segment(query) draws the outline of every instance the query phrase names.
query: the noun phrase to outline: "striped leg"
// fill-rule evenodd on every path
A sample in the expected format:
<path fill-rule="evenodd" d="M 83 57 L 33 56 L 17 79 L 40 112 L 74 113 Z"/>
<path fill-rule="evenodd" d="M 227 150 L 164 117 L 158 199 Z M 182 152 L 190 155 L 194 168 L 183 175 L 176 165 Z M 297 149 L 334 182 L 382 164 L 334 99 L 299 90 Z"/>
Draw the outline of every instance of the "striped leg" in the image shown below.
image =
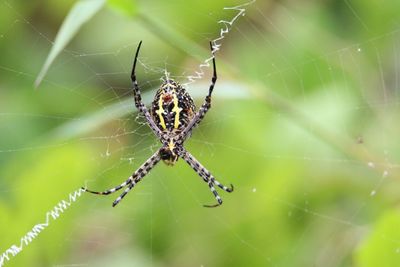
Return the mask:
<path fill-rule="evenodd" d="M 83 188 L 82 189 L 87 192 L 100 195 L 107 195 L 115 192 L 121 189 L 126 186 L 129 186 L 125 190 L 113 203 L 113 207 L 119 203 L 122 199 L 144 176 L 148 174 L 148 173 L 160 160 L 159 150 L 158 150 L 131 175 L 126 181 L 119 185 L 111 189 L 101 192 L 94 191 Z"/>
<path fill-rule="evenodd" d="M 214 195 L 218 203 L 213 205 L 202 205 L 205 207 L 216 207 L 222 205 L 223 201 L 222 200 L 215 189 L 212 182 L 210 182 L 212 181 L 208 182 L 208 186 L 209 186 L 211 191 Z"/>
<path fill-rule="evenodd" d="M 229 193 L 233 191 L 233 187 L 231 184 L 231 187 L 227 187 L 223 185 L 215 179 L 209 171 L 196 159 L 187 151 L 183 148 L 182 149 L 182 153 L 181 151 L 180 155 L 196 172 L 207 183 L 211 191 L 214 195 L 218 203 L 219 204 L 211 205 L 203 205 L 206 207 L 214 207 L 218 206 L 222 204 L 222 200 L 218 194 L 214 187 L 214 184 L 218 186 L 220 188 Z"/>
<path fill-rule="evenodd" d="M 214 184 L 216 185 L 223 190 L 230 193 L 231 192 L 235 189 L 234 188 L 232 184 L 230 184 L 230 187 L 228 187 L 222 184 L 214 178 L 214 176 L 204 167 L 201 164 L 199 165 L 203 167 L 200 170 L 202 173 L 201 177 L 206 177 L 202 179 L 206 182 L 210 181 Z M 193 158 L 196 162 L 197 160 L 191 155 L 190 155 L 193 161 Z"/>
<path fill-rule="evenodd" d="M 230 187 L 228 187 L 220 183 L 209 173 L 210 177 L 210 180 L 220 188 L 225 191 L 229 193 L 233 192 L 234 188 L 232 184 L 230 184 Z"/>
<path fill-rule="evenodd" d="M 138 85 L 135 72 L 137 60 L 142 41 L 141 40 L 137 48 L 133 65 L 131 74 L 131 78 L 133 86 L 135 105 L 140 112 L 144 115 L 150 127 L 156 136 L 161 140 L 162 140 L 162 133 L 161 131 L 153 120 L 149 112 L 146 107 L 142 101 L 141 96 L 140 89 Z"/>
<path fill-rule="evenodd" d="M 125 196 L 136 184 L 136 183 L 140 181 L 140 179 L 136 181 L 134 181 L 131 183 L 130 184 L 118 198 L 113 202 L 112 206 L 115 207 Z"/>
<path fill-rule="evenodd" d="M 207 112 L 211 107 L 211 97 L 217 78 L 215 59 L 215 55 L 213 58 L 213 75 L 211 84 L 209 88 L 209 92 L 205 99 L 205 101 L 201 107 L 199 109 L 193 118 L 190 122 L 182 132 L 179 138 L 183 141 L 180 143 L 184 143 L 182 142 L 187 139 L 187 137 L 191 135 L 192 130 L 201 122 Z M 211 41 L 210 44 L 211 51 L 213 54 L 213 47 Z"/>
<path fill-rule="evenodd" d="M 181 157 L 201 176 L 205 182 L 211 181 L 212 183 L 216 185 L 223 190 L 230 193 L 234 190 L 232 183 L 229 188 L 228 187 L 222 184 L 217 180 L 214 177 L 204 166 L 187 151 L 184 149 Z"/>
<path fill-rule="evenodd" d="M 133 179 L 133 175 L 131 175 L 126 181 L 119 185 L 111 189 L 104 191 L 101 192 L 89 190 L 89 189 L 82 187 L 82 191 L 83 189 L 86 193 L 87 192 L 100 195 L 107 195 L 115 192 L 121 189 L 132 182 L 134 178 Z"/>
<path fill-rule="evenodd" d="M 138 168 L 133 175 L 135 178 L 118 198 L 113 202 L 112 206 L 115 207 L 125 196 L 144 176 L 148 174 L 148 173 L 161 159 L 159 150 L 153 154 L 149 159 Z"/>

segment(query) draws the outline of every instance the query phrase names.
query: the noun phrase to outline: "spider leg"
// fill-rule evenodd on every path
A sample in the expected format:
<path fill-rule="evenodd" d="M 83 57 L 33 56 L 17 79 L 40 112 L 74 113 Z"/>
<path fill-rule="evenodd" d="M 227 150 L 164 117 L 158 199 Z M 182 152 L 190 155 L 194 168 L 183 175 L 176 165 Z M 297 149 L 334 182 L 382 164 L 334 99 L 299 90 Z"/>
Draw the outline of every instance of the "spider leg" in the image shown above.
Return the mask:
<path fill-rule="evenodd" d="M 148 173 L 161 159 L 160 155 L 160 151 L 159 150 L 153 154 L 150 158 L 137 169 L 133 175 L 135 177 L 129 185 L 119 197 L 113 202 L 112 206 L 115 207 L 126 195 L 144 176 L 148 174 Z"/>
<path fill-rule="evenodd" d="M 228 187 L 224 185 L 223 185 L 216 180 L 215 179 L 210 173 L 210 180 L 220 188 L 225 191 L 231 193 L 229 192 L 233 192 L 234 190 L 234 188 L 232 184 L 230 184 L 230 187 Z"/>
<path fill-rule="evenodd" d="M 215 188 L 214 187 L 212 182 L 210 182 L 212 181 L 208 182 L 208 185 L 210 189 L 214 195 L 218 203 L 213 205 L 202 205 L 205 207 L 217 207 L 221 205 L 222 205 L 223 201 L 222 200 L 218 194 Z"/>
<path fill-rule="evenodd" d="M 163 135 L 161 131 L 153 120 L 148 110 L 142 101 L 140 89 L 138 85 L 135 72 L 137 60 L 142 42 L 141 40 L 138 45 L 135 56 L 131 73 L 131 78 L 133 86 L 135 105 L 140 112 L 144 115 L 148 124 L 154 133 L 158 138 L 162 140 L 162 135 Z"/>
<path fill-rule="evenodd" d="M 213 50 L 213 46 L 211 41 L 210 44 L 210 48 L 213 55 L 212 62 L 213 60 L 213 73 L 212 82 L 209 88 L 209 92 L 208 96 L 210 99 L 209 101 L 211 101 L 211 96 L 213 90 L 217 79 L 216 67 L 214 51 Z M 207 97 L 206 100 L 207 102 Z"/>
<path fill-rule="evenodd" d="M 206 182 L 211 181 L 212 183 L 213 184 L 217 185 L 217 186 L 228 193 L 233 192 L 234 188 L 232 184 L 230 184 L 230 187 L 228 187 L 222 184 L 217 180 L 214 177 L 206 168 L 202 166 L 202 168 L 198 171 L 201 171 L 201 175 L 197 170 L 195 170 L 201 177 L 205 177 L 202 179 Z M 190 155 L 194 161 L 194 165 L 197 160 L 191 155 Z"/>
<path fill-rule="evenodd" d="M 210 181 L 217 186 L 228 193 L 233 192 L 234 188 L 232 184 L 230 184 L 230 188 L 222 184 L 217 180 L 214 177 L 204 166 L 187 151 L 184 148 L 182 158 L 200 175 L 203 179 L 206 182 Z"/>
<path fill-rule="evenodd" d="M 112 206 L 115 207 L 125 196 L 136 184 L 136 183 L 134 180 L 133 182 L 129 184 L 129 185 L 119 197 L 113 202 Z M 140 181 L 139 179 L 137 182 Z"/>
<path fill-rule="evenodd" d="M 115 192 L 121 189 L 132 182 L 134 178 L 133 179 L 133 175 L 131 175 L 126 181 L 119 185 L 115 187 L 105 191 L 93 191 L 83 187 L 81 188 L 86 192 L 88 192 L 94 194 L 103 195 L 107 195 Z"/>
<path fill-rule="evenodd" d="M 113 207 L 119 203 L 125 196 L 143 177 L 148 174 L 148 173 L 160 160 L 159 150 L 158 150 L 131 175 L 126 181 L 119 185 L 111 189 L 102 192 L 94 191 L 84 188 L 82 188 L 84 191 L 95 194 L 102 195 L 107 195 L 115 192 L 119 190 L 128 185 L 128 189 L 127 187 L 122 194 L 113 202 Z"/>
<path fill-rule="evenodd" d="M 219 204 L 211 205 L 203 205 L 206 207 L 216 207 L 222 204 L 222 200 L 215 189 L 214 185 L 216 185 L 223 190 L 229 193 L 233 191 L 233 187 L 232 185 L 229 187 L 225 186 L 216 180 L 210 172 L 196 159 L 187 151 L 182 147 L 182 151 L 181 151 L 180 155 L 196 172 L 208 185 L 211 191 L 216 199 L 218 203 Z"/>
<path fill-rule="evenodd" d="M 213 74 L 210 87 L 209 88 L 209 92 L 205 99 L 205 101 L 199 109 L 193 118 L 182 132 L 179 139 L 183 142 L 191 133 L 193 129 L 194 128 L 201 122 L 207 112 L 211 107 L 211 98 L 212 94 L 217 78 L 216 68 L 215 57 L 212 42 L 210 42 L 210 46 L 213 56 L 212 60 L 213 64 Z"/>

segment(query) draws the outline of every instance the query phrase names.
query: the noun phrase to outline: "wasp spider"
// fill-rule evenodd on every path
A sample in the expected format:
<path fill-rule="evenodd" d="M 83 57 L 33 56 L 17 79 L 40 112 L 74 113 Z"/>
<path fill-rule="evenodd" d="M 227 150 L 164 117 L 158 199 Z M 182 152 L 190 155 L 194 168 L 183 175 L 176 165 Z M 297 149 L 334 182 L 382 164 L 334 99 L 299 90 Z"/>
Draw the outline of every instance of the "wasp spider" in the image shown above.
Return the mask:
<path fill-rule="evenodd" d="M 138 110 L 144 115 L 147 122 L 151 129 L 161 142 L 162 146 L 145 162 L 123 183 L 111 189 L 101 192 L 94 191 L 84 188 L 82 189 L 93 194 L 107 195 L 115 192 L 125 187 L 123 192 L 113 203 L 113 207 L 117 205 L 136 184 L 161 160 L 168 165 L 173 166 L 180 157 L 187 162 L 208 185 L 217 200 L 217 204 L 213 205 L 203 205 L 206 207 L 215 207 L 222 204 L 222 200 L 215 189 L 215 185 L 227 192 L 233 192 L 233 186 L 227 187 L 218 182 L 210 172 L 195 158 L 185 149 L 183 145 L 185 141 L 191 134 L 194 128 L 200 123 L 211 106 L 211 97 L 215 83 L 217 79 L 215 60 L 215 56 L 213 56 L 213 75 L 209 91 L 202 105 L 197 112 L 193 100 L 186 90 L 177 82 L 167 77 L 158 90 L 155 96 L 149 112 L 143 103 L 141 98 L 140 89 L 137 82 L 135 71 L 138 55 L 142 42 L 140 42 L 137 48 L 131 75 L 135 104 Z M 213 52 L 212 42 L 210 42 L 211 51 Z"/>

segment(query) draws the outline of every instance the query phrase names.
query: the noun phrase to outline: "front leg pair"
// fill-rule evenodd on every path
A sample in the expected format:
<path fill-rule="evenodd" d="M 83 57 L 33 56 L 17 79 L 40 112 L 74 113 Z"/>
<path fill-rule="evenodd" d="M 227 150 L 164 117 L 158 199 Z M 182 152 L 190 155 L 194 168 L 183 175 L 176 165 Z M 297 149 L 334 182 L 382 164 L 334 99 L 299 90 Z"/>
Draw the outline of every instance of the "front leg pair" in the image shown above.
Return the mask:
<path fill-rule="evenodd" d="M 152 118 L 149 112 L 145 106 L 142 101 L 140 89 L 138 85 L 135 72 L 137 60 L 142 42 L 141 40 L 136 51 L 131 74 L 131 78 L 133 86 L 135 105 L 138 109 L 145 117 L 150 127 L 156 136 L 161 140 L 163 144 L 167 144 L 169 142 L 164 137 L 162 132 L 156 124 Z M 217 78 L 215 59 L 214 53 L 212 60 L 213 64 L 213 75 L 211 85 L 210 84 L 208 95 L 207 95 L 203 104 L 199 109 L 193 118 L 186 127 L 180 134 L 178 139 L 181 145 L 186 140 L 191 133 L 194 128 L 200 123 L 211 106 L 211 98 L 212 94 Z M 213 47 L 210 41 L 210 47 L 213 54 Z"/>

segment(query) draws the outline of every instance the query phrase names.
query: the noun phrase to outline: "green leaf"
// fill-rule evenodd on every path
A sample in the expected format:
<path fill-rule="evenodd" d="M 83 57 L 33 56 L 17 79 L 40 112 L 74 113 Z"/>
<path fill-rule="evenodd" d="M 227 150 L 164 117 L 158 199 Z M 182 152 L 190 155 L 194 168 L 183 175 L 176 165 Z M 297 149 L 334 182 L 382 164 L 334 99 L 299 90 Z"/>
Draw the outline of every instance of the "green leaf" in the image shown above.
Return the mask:
<path fill-rule="evenodd" d="M 123 14 L 124 15 L 131 17 L 135 16 L 137 13 L 137 6 L 135 1 L 131 0 L 108 0 L 108 2 L 109 6 L 118 12 Z"/>
<path fill-rule="evenodd" d="M 49 68 L 55 59 L 60 53 L 67 45 L 70 41 L 76 34 L 83 24 L 90 20 L 103 6 L 106 0 L 81 0 L 77 2 L 72 8 L 63 22 L 60 29 L 57 34 L 55 41 L 47 58 L 35 82 L 35 87 L 38 87 L 46 74 Z"/>

